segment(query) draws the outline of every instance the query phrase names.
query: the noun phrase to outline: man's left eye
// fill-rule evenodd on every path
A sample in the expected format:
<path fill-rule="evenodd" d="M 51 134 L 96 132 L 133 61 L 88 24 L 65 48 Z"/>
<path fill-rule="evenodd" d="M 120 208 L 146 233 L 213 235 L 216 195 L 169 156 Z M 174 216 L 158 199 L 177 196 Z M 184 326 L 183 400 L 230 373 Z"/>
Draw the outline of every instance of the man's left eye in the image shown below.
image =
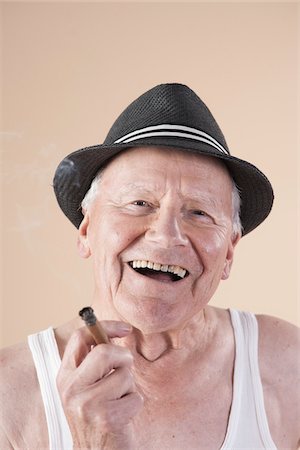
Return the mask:
<path fill-rule="evenodd" d="M 201 216 L 205 216 L 207 215 L 204 211 L 200 210 L 196 210 L 192 211 L 193 213 L 193 214 Z"/>
<path fill-rule="evenodd" d="M 137 206 L 148 207 L 149 205 L 149 203 L 143 200 L 136 200 L 138 201 L 134 201 L 133 204 Z"/>
<path fill-rule="evenodd" d="M 207 223 L 208 221 L 209 223 L 212 219 L 210 215 L 206 212 L 202 210 L 192 210 L 192 217 L 196 218 L 194 219 L 202 222 L 204 222 L 203 221 Z"/>

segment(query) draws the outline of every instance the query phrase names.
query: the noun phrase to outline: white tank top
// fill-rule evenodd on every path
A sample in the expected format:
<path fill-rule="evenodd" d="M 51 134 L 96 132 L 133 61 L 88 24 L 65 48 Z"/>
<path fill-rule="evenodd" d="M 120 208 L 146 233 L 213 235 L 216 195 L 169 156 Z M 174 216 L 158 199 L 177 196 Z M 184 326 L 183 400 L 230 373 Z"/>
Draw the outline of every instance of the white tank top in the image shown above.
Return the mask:
<path fill-rule="evenodd" d="M 226 437 L 220 450 L 277 450 L 271 437 L 264 405 L 263 392 L 258 363 L 258 328 L 256 318 L 252 313 L 230 310 L 236 345 L 235 354 L 233 390 L 233 396 Z M 56 378 L 61 362 L 54 334 L 53 327 L 28 337 L 29 346 L 31 351 L 36 369 L 45 410 L 48 429 L 50 450 L 73 450 L 72 438 L 56 386 Z"/>

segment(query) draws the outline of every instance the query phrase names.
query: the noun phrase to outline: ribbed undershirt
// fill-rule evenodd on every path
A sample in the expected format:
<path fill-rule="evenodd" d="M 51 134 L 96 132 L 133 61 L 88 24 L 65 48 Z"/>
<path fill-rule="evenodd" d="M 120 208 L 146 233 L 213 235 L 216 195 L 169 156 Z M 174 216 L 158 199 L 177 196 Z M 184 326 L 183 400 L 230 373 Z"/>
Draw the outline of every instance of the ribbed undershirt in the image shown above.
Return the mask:
<path fill-rule="evenodd" d="M 235 338 L 235 354 L 233 396 L 227 432 L 224 442 L 220 450 L 277 450 L 270 434 L 264 403 L 263 392 L 258 363 L 258 327 L 256 319 L 253 313 L 230 310 L 231 319 Z M 56 378 L 61 362 L 53 329 L 51 326 L 46 330 L 28 337 L 28 341 L 36 369 L 45 410 L 49 436 L 49 450 L 73 450 L 72 438 L 62 406 L 56 385 Z M 201 450 L 201 442 L 198 449 Z"/>

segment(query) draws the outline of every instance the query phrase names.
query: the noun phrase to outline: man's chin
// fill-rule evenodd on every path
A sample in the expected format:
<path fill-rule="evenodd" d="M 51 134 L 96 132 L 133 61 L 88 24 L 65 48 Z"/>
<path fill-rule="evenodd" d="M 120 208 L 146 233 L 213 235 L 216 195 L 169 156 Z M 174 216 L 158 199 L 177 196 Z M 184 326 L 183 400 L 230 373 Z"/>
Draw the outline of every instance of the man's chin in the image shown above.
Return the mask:
<path fill-rule="evenodd" d="M 120 319 L 131 324 L 134 327 L 140 330 L 144 334 L 148 334 L 164 332 L 173 328 L 179 324 L 181 315 L 184 322 L 184 318 L 183 316 L 186 311 L 182 311 L 182 305 L 176 304 L 172 301 L 166 301 L 162 296 L 146 296 L 141 294 L 139 297 L 127 296 L 128 295 L 117 296 L 114 300 L 114 308 L 117 312 Z"/>

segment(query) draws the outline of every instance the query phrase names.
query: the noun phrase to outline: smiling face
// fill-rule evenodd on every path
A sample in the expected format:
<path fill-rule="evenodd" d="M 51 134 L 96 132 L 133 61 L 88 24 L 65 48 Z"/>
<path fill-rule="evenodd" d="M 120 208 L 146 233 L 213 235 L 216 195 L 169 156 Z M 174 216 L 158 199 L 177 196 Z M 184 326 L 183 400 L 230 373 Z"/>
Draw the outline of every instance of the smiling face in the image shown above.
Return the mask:
<path fill-rule="evenodd" d="M 88 209 L 79 230 L 79 247 L 82 257 L 93 256 L 97 303 L 96 308 L 108 311 L 116 318 L 127 321 L 145 333 L 160 332 L 180 328 L 207 305 L 221 280 L 228 278 L 233 257 L 233 250 L 238 238 L 234 241 L 232 235 L 232 181 L 224 165 L 216 159 L 172 149 L 162 149 L 151 147 L 129 150 L 116 157 L 103 172 L 97 196 Z"/>

